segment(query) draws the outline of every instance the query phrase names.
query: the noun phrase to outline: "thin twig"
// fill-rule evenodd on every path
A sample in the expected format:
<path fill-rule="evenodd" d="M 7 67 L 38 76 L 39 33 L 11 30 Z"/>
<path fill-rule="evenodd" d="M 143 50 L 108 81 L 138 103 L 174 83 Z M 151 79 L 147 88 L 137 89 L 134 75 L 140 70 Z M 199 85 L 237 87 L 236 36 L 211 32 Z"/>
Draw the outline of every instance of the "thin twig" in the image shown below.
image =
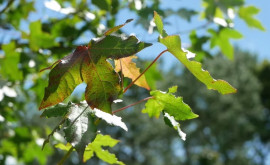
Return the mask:
<path fill-rule="evenodd" d="M 162 51 L 152 62 L 139 76 L 126 87 L 123 93 L 124 93 L 138 80 L 151 66 L 159 59 L 161 55 L 168 51 L 167 49 L 163 51 Z"/>
<path fill-rule="evenodd" d="M 6 6 L 7 7 L 3 8 L 2 12 L 1 10 L 0 13 L 0 14 L 4 13 L 12 4 L 14 1 L 15 0 L 10 0 Z"/>
<path fill-rule="evenodd" d="M 63 165 L 63 164 L 68 157 L 69 157 L 72 152 L 74 148 L 72 145 L 71 148 L 69 150 L 60 161 L 57 165 Z"/>
<path fill-rule="evenodd" d="M 124 78 L 123 73 L 122 64 L 121 59 L 119 59 L 120 63 L 121 73 L 121 89 L 123 89 L 123 79 L 124 81 L 123 76 Z"/>
<path fill-rule="evenodd" d="M 153 96 L 149 97 L 143 99 L 139 101 L 124 107 L 114 111 L 111 113 L 113 114 L 126 109 L 133 106 L 142 102 L 153 98 Z"/>

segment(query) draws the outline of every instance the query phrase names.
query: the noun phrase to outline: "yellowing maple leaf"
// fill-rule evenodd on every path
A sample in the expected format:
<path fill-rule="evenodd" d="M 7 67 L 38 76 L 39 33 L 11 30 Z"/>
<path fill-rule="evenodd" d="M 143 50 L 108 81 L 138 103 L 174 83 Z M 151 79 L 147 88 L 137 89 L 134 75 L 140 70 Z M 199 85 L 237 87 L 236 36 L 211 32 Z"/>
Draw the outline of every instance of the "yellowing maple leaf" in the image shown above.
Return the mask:
<path fill-rule="evenodd" d="M 137 58 L 137 56 L 133 55 L 135 56 L 131 56 L 124 58 L 121 59 L 121 63 L 120 65 L 120 60 L 115 60 L 115 70 L 116 72 L 120 72 L 121 70 L 121 64 L 122 66 L 122 72 L 125 77 L 129 78 L 133 81 L 141 74 L 140 71 L 140 70 L 132 60 Z M 135 83 L 136 85 L 144 88 L 148 90 L 150 90 L 150 88 L 146 80 L 145 75 L 142 75 Z"/>

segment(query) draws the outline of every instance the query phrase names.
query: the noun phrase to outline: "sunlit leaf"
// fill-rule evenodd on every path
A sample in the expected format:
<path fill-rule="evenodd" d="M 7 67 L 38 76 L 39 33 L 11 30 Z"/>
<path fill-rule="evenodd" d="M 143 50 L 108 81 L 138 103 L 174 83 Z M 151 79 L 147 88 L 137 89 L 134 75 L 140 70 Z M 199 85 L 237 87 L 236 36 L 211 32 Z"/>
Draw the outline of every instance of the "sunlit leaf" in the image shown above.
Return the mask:
<path fill-rule="evenodd" d="M 124 39 L 114 36 L 106 36 L 96 41 L 92 40 L 88 46 L 90 47 L 80 46 L 71 54 L 60 60 L 51 71 L 49 75 L 49 84 L 45 91 L 44 97 L 39 109 L 42 109 L 56 104 L 61 102 L 65 99 L 72 93 L 76 86 L 84 82 L 87 84 L 85 95 L 85 99 L 91 108 L 97 108 L 108 113 L 111 113 L 111 107 L 112 101 L 116 99 L 121 92 L 119 75 L 114 70 L 111 64 L 105 59 L 110 58 L 117 59 L 133 55 L 146 47 L 152 45 L 140 41 L 134 36 Z"/>
<path fill-rule="evenodd" d="M 72 147 L 73 146 L 69 143 L 66 144 L 66 145 L 62 143 L 59 143 L 57 144 L 53 147 L 58 148 L 65 151 L 69 151 Z"/>
<path fill-rule="evenodd" d="M 195 77 L 206 85 L 208 89 L 212 89 L 216 90 L 222 94 L 236 93 L 236 89 L 231 86 L 230 84 L 223 80 L 216 80 L 212 78 L 209 72 L 202 69 L 202 64 L 198 62 L 188 60 L 186 56 L 187 52 L 184 52 L 181 48 L 181 41 L 179 36 L 174 35 L 172 36 L 168 36 L 164 38 L 160 38 L 160 42 L 165 45 L 168 49 L 168 51 L 174 55 L 179 61 L 185 65 L 185 66 Z"/>
<path fill-rule="evenodd" d="M 104 135 L 98 134 L 93 142 L 89 144 L 88 145 L 85 150 L 83 160 L 85 162 L 93 157 L 94 154 L 100 159 L 110 164 L 115 164 L 124 165 L 124 163 L 118 160 L 115 155 L 110 153 L 108 150 L 105 150 L 101 147 L 113 147 L 120 141 L 111 138 L 109 135 Z"/>
<path fill-rule="evenodd" d="M 115 68 L 116 72 L 118 72 L 122 71 L 122 72 L 124 76 L 130 78 L 133 82 L 141 73 L 139 68 L 137 68 L 136 63 L 132 62 L 132 58 L 133 59 L 137 58 L 137 56 L 131 56 L 129 57 L 124 58 L 117 60 L 115 60 Z M 143 75 L 134 83 L 139 86 L 147 89 L 148 91 L 150 88 L 145 78 L 145 75 Z M 122 69 L 121 71 L 121 67 L 122 65 Z"/>
<path fill-rule="evenodd" d="M 178 86 L 174 86 L 170 88 L 169 89 L 168 93 L 176 93 L 178 88 Z"/>
<path fill-rule="evenodd" d="M 214 30 L 210 29 L 207 31 L 212 34 L 211 41 L 210 39 L 211 48 L 216 47 L 214 46 L 219 46 L 223 54 L 228 57 L 228 58 L 232 60 L 234 57 L 234 51 L 233 46 L 230 42 L 230 39 L 238 39 L 242 38 L 242 34 L 234 29 L 225 28 L 216 33 Z"/>
<path fill-rule="evenodd" d="M 88 64 L 82 65 L 83 69 L 81 73 L 87 85 L 85 93 L 85 98 L 87 102 L 91 107 L 93 110 L 93 108 L 97 108 L 102 110 L 108 113 L 111 113 L 111 105 L 113 101 L 113 100 L 117 99 L 118 96 L 121 90 L 120 88 L 119 81 L 119 77 L 117 73 L 116 73 L 110 63 L 106 61 L 103 56 L 103 58 L 99 60 L 96 64 L 90 60 Z"/>
<path fill-rule="evenodd" d="M 87 48 L 85 47 L 78 47 L 74 52 L 74 53 L 60 60 L 60 62 L 53 68 L 49 74 L 49 82 L 48 87 L 45 88 L 45 92 L 44 97 L 40 106 L 39 109 L 41 109 L 60 103 L 70 95 L 76 87 L 78 85 L 82 83 L 82 78 L 81 74 L 82 64 L 84 62 L 84 58 L 87 58 Z"/>
<path fill-rule="evenodd" d="M 244 7 L 240 7 L 239 12 L 240 19 L 241 17 L 246 23 L 249 27 L 253 27 L 259 29 L 263 31 L 265 31 L 265 29 L 261 23 L 260 21 L 255 18 L 254 19 L 254 15 L 257 15 L 260 11 L 260 9 L 259 9 L 254 6 L 248 6 Z"/>
<path fill-rule="evenodd" d="M 124 26 L 128 23 L 132 21 L 134 19 L 128 19 L 128 21 L 127 19 L 125 23 L 114 27 L 105 32 L 104 35 L 109 35 L 118 30 Z"/>
<path fill-rule="evenodd" d="M 161 112 L 164 108 L 164 105 L 159 103 L 158 101 L 154 99 L 151 99 L 147 101 L 145 105 L 145 109 L 142 110 L 142 113 L 148 113 L 149 117 L 154 117 L 159 118 Z"/>
<path fill-rule="evenodd" d="M 169 89 L 169 91 L 171 92 L 167 93 L 156 90 L 150 92 L 150 95 L 154 97 L 153 98 L 148 100 L 145 108 L 143 111 L 143 113 L 148 113 L 149 117 L 156 116 L 154 117 L 159 117 L 160 112 L 163 110 L 173 117 L 177 120 L 183 120 L 192 119 L 198 117 L 198 115 L 194 114 L 191 109 L 188 105 L 184 103 L 182 97 L 176 97 L 176 96 L 172 94 L 172 92 L 176 92 L 176 88 L 175 86 Z"/>
<path fill-rule="evenodd" d="M 164 29 L 163 28 L 163 23 L 161 18 L 158 13 L 154 11 L 154 21 L 157 27 L 158 31 L 162 37 L 164 37 L 168 36 L 168 35 Z"/>

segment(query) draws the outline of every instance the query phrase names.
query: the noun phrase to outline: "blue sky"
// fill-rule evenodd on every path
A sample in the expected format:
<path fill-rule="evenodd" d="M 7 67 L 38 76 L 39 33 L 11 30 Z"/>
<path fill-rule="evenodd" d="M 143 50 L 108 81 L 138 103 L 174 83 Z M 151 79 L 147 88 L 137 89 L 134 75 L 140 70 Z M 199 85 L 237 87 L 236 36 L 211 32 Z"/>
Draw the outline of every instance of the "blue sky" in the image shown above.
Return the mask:
<path fill-rule="evenodd" d="M 270 44 L 269 40 L 270 36 L 270 18 L 269 20 L 270 12 L 270 0 L 246 0 L 247 5 L 253 5 L 262 10 L 256 17 L 259 21 L 260 20 L 266 29 L 266 32 L 263 32 L 256 29 L 250 28 L 240 19 L 238 18 L 235 19 L 235 28 L 243 34 L 244 38 L 237 40 L 233 41 L 234 45 L 240 46 L 243 50 L 247 50 L 258 55 L 260 62 L 264 59 L 270 59 Z M 172 23 L 170 25 L 166 25 L 165 28 L 169 34 L 174 34 L 183 31 L 192 29 L 205 23 L 204 21 L 199 19 L 199 17 L 193 17 L 191 23 L 185 21 L 176 16 L 172 16 L 164 20 Z M 201 6 L 201 0 L 163 0 L 161 7 L 165 9 L 170 8 L 175 10 L 179 8 L 185 8 L 199 10 L 199 11 L 203 10 Z M 157 40 L 158 35 L 157 33 L 149 34 L 139 26 L 134 26 L 135 22 L 134 20 L 122 29 L 128 34 L 136 34 L 137 37 L 143 41 L 148 41 L 152 42 Z M 50 16 L 58 16 L 59 14 L 43 7 L 44 0 L 37 0 L 36 3 L 37 13 L 32 13 L 29 18 L 29 20 L 39 20 L 37 19 L 46 20 Z M 152 59 L 160 52 L 166 48 L 159 43 L 155 43 L 151 48 L 147 48 L 146 50 L 139 54 L 140 57 L 148 59 Z M 122 10 L 118 15 L 117 24 L 122 24 L 126 19 L 135 18 L 136 20 L 136 14 L 132 13 L 127 10 Z M 184 46 L 190 44 L 188 33 L 180 35 Z M 82 42 L 88 42 L 93 36 L 90 34 L 85 34 L 81 39 Z M 10 38 L 8 37 L 1 37 L 7 33 L 2 30 L 0 36 L 3 41 L 7 43 Z M 26 31 L 28 31 L 27 27 L 28 27 L 27 23 L 24 21 L 21 27 Z M 197 34 L 203 34 L 208 33 L 204 30 L 199 30 Z M 19 37 L 19 34 L 15 35 L 15 32 L 9 32 L 10 36 L 15 36 Z M 171 57 L 166 56 L 166 57 L 169 62 Z"/>
<path fill-rule="evenodd" d="M 243 34 L 243 38 L 239 40 L 234 40 L 233 44 L 238 46 L 247 51 L 257 54 L 260 61 L 266 59 L 270 59 L 270 32 L 269 34 L 270 26 L 270 18 L 269 20 L 270 12 L 270 0 L 246 0 L 246 5 L 253 5 L 261 10 L 259 14 L 254 17 L 261 21 L 266 30 L 265 32 L 253 28 L 249 28 L 244 21 L 236 17 L 235 22 L 234 28 Z M 174 34 L 183 31 L 189 30 L 204 24 L 206 21 L 200 20 L 199 16 L 192 19 L 191 23 L 188 23 L 178 17 L 170 17 L 165 19 L 165 21 L 171 22 L 171 25 L 164 26 L 169 34 Z M 203 10 L 201 6 L 201 0 L 163 0 L 161 7 L 165 9 L 170 8 L 175 10 L 183 7 L 185 8 L 199 10 L 199 11 Z M 158 33 L 151 34 L 147 34 L 147 32 L 143 31 L 141 27 L 138 26 L 134 27 L 134 22 L 123 28 L 127 34 L 136 33 L 137 37 L 144 41 L 151 41 L 156 40 Z M 143 52 L 139 54 L 142 58 L 151 59 L 154 57 L 146 54 L 152 53 L 151 54 L 155 53 L 156 54 L 166 48 L 161 45 L 157 43 L 154 44 L 152 48 L 148 48 Z M 133 18 L 137 19 L 135 14 L 124 10 L 118 14 L 118 24 L 123 23 L 125 19 Z M 184 34 L 180 34 L 182 41 L 184 45 L 188 45 L 190 43 L 188 33 Z M 202 34 L 207 33 L 205 30 L 199 30 L 197 34 Z M 155 50 L 153 53 L 153 49 Z"/>

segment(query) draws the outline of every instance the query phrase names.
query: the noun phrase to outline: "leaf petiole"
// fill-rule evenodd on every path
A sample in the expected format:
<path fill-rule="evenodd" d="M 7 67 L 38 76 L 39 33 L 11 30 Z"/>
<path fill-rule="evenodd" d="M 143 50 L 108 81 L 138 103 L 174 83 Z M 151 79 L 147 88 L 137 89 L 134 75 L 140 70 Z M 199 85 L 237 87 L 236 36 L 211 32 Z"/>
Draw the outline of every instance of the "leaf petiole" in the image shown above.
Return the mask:
<path fill-rule="evenodd" d="M 125 93 L 138 79 L 152 66 L 161 56 L 163 54 L 169 50 L 167 49 L 163 51 L 152 61 L 152 62 L 138 77 L 133 81 L 125 88 L 123 93 Z"/>
<path fill-rule="evenodd" d="M 127 106 L 121 108 L 112 112 L 112 114 L 119 112 L 133 106 L 147 100 L 154 98 L 153 96 L 149 97 L 148 97 L 141 100 L 137 102 L 131 104 Z"/>

